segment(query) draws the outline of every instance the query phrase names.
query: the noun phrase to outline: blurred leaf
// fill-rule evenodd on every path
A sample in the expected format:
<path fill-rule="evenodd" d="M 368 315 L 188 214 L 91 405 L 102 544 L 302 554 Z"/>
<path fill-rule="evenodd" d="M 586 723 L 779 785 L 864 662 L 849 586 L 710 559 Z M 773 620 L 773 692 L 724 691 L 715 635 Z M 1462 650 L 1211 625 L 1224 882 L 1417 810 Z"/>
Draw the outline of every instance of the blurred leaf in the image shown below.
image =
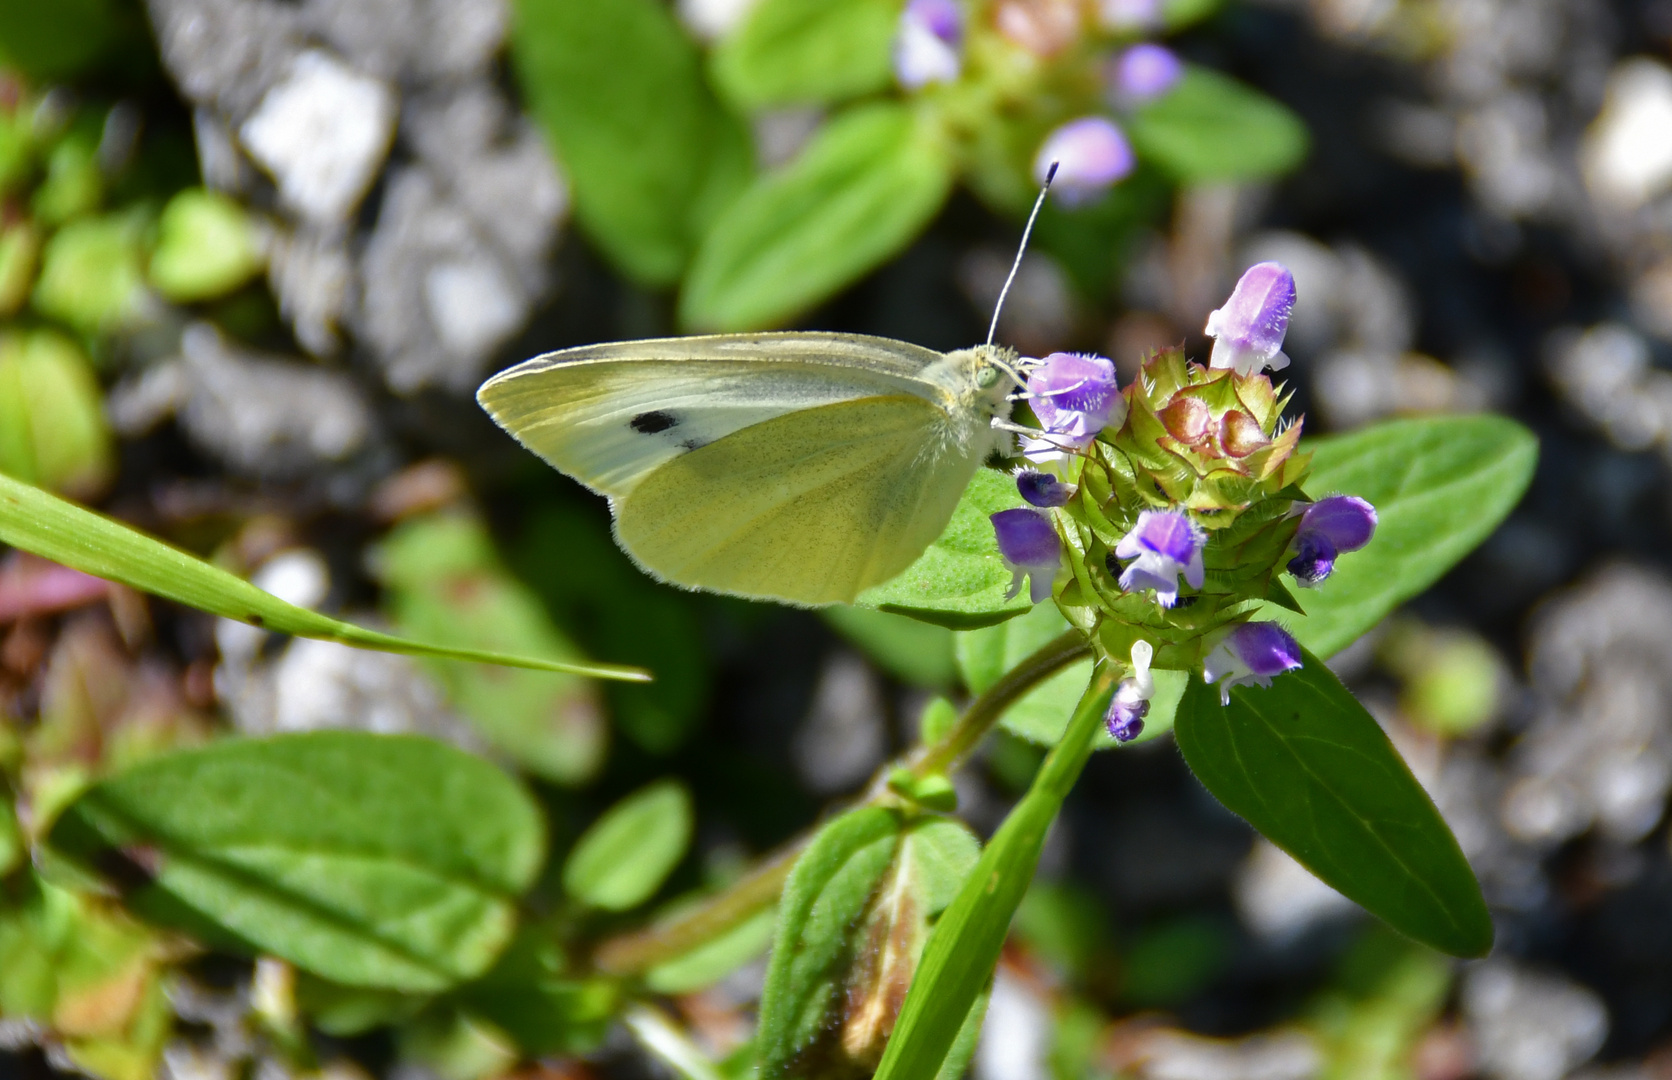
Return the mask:
<path fill-rule="evenodd" d="M 460 1004 L 506 1031 L 528 1056 L 589 1053 L 601 1046 L 620 1004 L 620 988 L 610 981 L 568 972 L 557 927 L 532 922 L 519 928 L 517 935 L 488 974 L 456 991 Z"/>
<path fill-rule="evenodd" d="M 1163 0 L 1161 7 L 1162 20 L 1167 31 L 1174 32 L 1201 21 L 1217 12 L 1222 7 L 1222 0 Z"/>
<path fill-rule="evenodd" d="M 219 192 L 196 188 L 177 193 L 167 204 L 158 223 L 158 240 L 150 261 L 150 280 L 162 295 L 175 302 L 188 303 L 214 298 L 229 293 L 261 272 L 265 264 L 262 238 L 256 223 L 238 202 Z"/>
<path fill-rule="evenodd" d="M 1161 167 L 1184 185 L 1258 179 L 1281 175 L 1298 165 L 1308 152 L 1308 136 L 1304 123 L 1284 106 L 1237 81 L 1207 68 L 1190 65 L 1174 88 L 1164 96 L 1136 110 L 1126 125 L 1140 157 Z"/>
<path fill-rule="evenodd" d="M 690 842 L 693 829 L 693 810 L 689 794 L 678 781 L 662 780 L 648 786 L 617 803 L 586 830 L 568 857 L 563 870 L 563 886 L 570 895 L 597 908 L 622 912 L 637 906 L 652 896 L 682 858 Z"/>
<path fill-rule="evenodd" d="M 44 245 L 41 273 L 33 294 L 33 306 L 41 313 L 86 334 L 105 333 L 128 325 L 144 312 L 146 299 L 140 242 L 145 222 L 136 211 L 74 220 L 55 233 Z"/>
<path fill-rule="evenodd" d="M 648 989 L 659 994 L 684 994 L 713 984 L 766 951 L 773 939 L 776 921 L 776 908 L 767 908 L 746 919 L 719 936 L 678 957 L 661 963 L 646 973 L 645 982 Z"/>
<path fill-rule="evenodd" d="M 330 1036 L 341 1038 L 363 1034 L 375 1028 L 388 1026 L 408 1019 L 427 1005 L 431 997 L 375 988 L 341 985 L 304 972 L 298 972 L 295 989 L 296 1009 L 307 1018 L 309 1025 Z"/>
<path fill-rule="evenodd" d="M 1011 668 L 1070 627 L 1053 603 L 1040 603 L 1021 616 L 1000 624 L 956 633 L 957 658 L 965 683 L 977 695 L 997 683 Z M 1073 664 L 1052 676 L 1018 700 L 1001 716 L 1000 724 L 1012 734 L 1041 746 L 1054 745 L 1066 728 L 1074 707 L 1084 693 L 1093 665 L 1090 659 Z M 1099 737 L 1099 744 L 1114 745 L 1106 734 Z"/>
<path fill-rule="evenodd" d="M 719 91 L 742 109 L 752 110 L 785 105 L 830 104 L 887 88 L 892 82 L 891 46 L 900 14 L 897 0 L 761 0 L 751 8 L 741 24 L 717 45 L 711 57 L 711 72 Z"/>
<path fill-rule="evenodd" d="M 658 582 L 637 569 L 611 538 L 607 518 L 572 507 L 546 505 L 535 513 L 510 554 L 519 577 L 539 592 L 562 624 L 594 654 L 611 656 L 655 671 L 655 681 L 645 684 L 610 684 L 606 688 L 612 718 L 619 729 L 641 747 L 653 753 L 667 753 L 679 747 L 690 736 L 704 715 L 711 688 L 699 596 Z"/>
<path fill-rule="evenodd" d="M 874 662 L 905 682 L 928 688 L 945 688 L 952 684 L 957 676 L 953 652 L 953 635 L 948 629 L 909 618 L 867 608 L 838 605 L 820 609 L 822 617 L 843 636 L 861 648 Z"/>
<path fill-rule="evenodd" d="M 757 180 L 718 220 L 697 253 L 681 297 L 680 320 L 692 330 L 749 330 L 777 325 L 835 294 L 905 248 L 938 212 L 950 191 L 954 167 L 951 144 L 931 116 L 892 102 L 857 106 L 832 119 L 787 167 Z"/>
<path fill-rule="evenodd" d="M 1171 205 L 1172 187 L 1154 168 L 1140 168 L 1093 203 L 1068 209 L 1055 200 L 1047 200 L 1036 223 L 1033 243 L 1051 255 L 1069 274 L 1083 297 L 1098 304 L 1115 288 L 1128 263 L 1130 243 L 1165 214 Z"/>
<path fill-rule="evenodd" d="M 28 846 L 19 824 L 12 795 L 4 786 L 0 784 L 0 880 L 4 879 L 25 863 L 28 856 Z"/>
<path fill-rule="evenodd" d="M 740 122 L 721 108 L 707 88 L 696 47 L 676 23 L 668 6 L 655 0 L 515 0 L 511 48 L 514 67 L 532 113 L 551 142 L 574 191 L 576 216 L 589 235 L 622 271 L 645 285 L 667 285 L 677 281 L 712 221 L 746 185 L 752 166 L 749 139 Z"/>
<path fill-rule="evenodd" d="M 104 413 L 102 396 L 90 363 L 74 342 L 56 331 L 42 330 L 0 333 L 0 472 L 30 484 L 82 495 L 95 494 L 110 481 L 115 465 L 114 443 Z"/>
<path fill-rule="evenodd" d="M 1181 1005 L 1200 992 L 1225 969 L 1237 944 L 1234 933 L 1219 921 L 1206 916 L 1182 916 L 1147 929 L 1130 945 L 1121 967 L 1121 994 L 1123 1001 L 1142 1008 L 1166 1008 Z"/>
<path fill-rule="evenodd" d="M 1011 476 L 998 470 L 978 469 L 942 534 L 921 557 L 897 577 L 860 595 L 858 604 L 957 629 L 968 629 L 992 625 L 1028 612 L 1032 607 L 1025 595 L 1005 600 L 1013 574 L 1002 563 L 990 514 L 1023 505 Z"/>
<path fill-rule="evenodd" d="M 31 210 L 42 225 L 61 226 L 96 210 L 104 196 L 104 179 L 98 161 L 98 148 L 102 134 L 100 118 L 90 110 L 81 110 L 68 131 L 46 149 L 46 172 L 30 198 Z"/>
<path fill-rule="evenodd" d="M 117 522 L 0 474 L 0 541 L 69 567 L 212 613 L 273 631 L 384 651 L 588 675 L 597 678 L 643 679 L 646 675 L 636 669 L 498 654 L 479 650 L 430 645 L 368 630 L 288 604 L 225 571 Z"/>
<path fill-rule="evenodd" d="M 824 826 L 797 861 L 785 885 L 779 907 L 779 920 L 762 998 L 756 1043 L 760 1052 L 760 1080 L 776 1080 L 796 1075 L 796 1060 L 828 1029 L 827 1020 L 841 998 L 847 958 L 851 955 L 849 933 L 864 912 L 877 885 L 893 861 L 902 826 L 896 813 L 877 807 L 864 807 L 847 812 Z"/>
<path fill-rule="evenodd" d="M 937 1075 L 958 1043 L 973 1008 L 990 979 L 1014 915 L 1031 882 L 1047 831 L 1088 759 L 1114 686 L 1112 675 L 1100 672 L 1075 710 L 1069 729 L 1045 762 L 1030 789 L 992 837 L 958 895 L 934 929 L 876 1075 L 876 1080 L 898 1080 Z"/>
<path fill-rule="evenodd" d="M 1517 422 L 1498 416 L 1450 416 L 1391 421 L 1348 434 L 1328 437 L 1302 444 L 1314 453 L 1311 475 L 1303 486 L 1314 496 L 1351 493 L 1374 504 L 1380 521 L 1369 547 L 1342 557 L 1327 582 L 1298 596 L 1307 614 L 1296 617 L 1267 604 L 1261 618 L 1279 617 L 1303 645 L 1326 658 L 1346 647 L 1404 602 L 1425 590 L 1493 532 L 1518 502 L 1531 479 L 1538 455 L 1538 440 Z"/>
<path fill-rule="evenodd" d="M 122 41 L 133 18 L 127 4 L 106 0 L 0 0 L 0 64 L 41 80 L 61 80 L 81 74 Z"/>
<path fill-rule="evenodd" d="M 94 785 L 64 811 L 48 838 L 55 850 L 86 866 L 116 868 L 134 886 L 125 895 L 132 910 L 174 925 L 207 923 L 248 944 L 337 983 L 421 992 L 437 990 L 484 972 L 513 935 L 516 899 L 531 883 L 544 855 L 544 826 L 537 806 L 515 782 L 484 760 L 426 738 L 321 730 L 257 740 L 235 739 L 162 756 Z"/>
<path fill-rule="evenodd" d="M 377 547 L 373 560 L 375 572 L 386 588 L 385 607 L 401 633 L 447 645 L 483 644 L 518 654 L 580 659 L 580 653 L 552 623 L 537 598 L 504 570 L 482 523 L 464 513 L 444 512 L 404 521 Z M 527 769 L 559 784 L 578 784 L 594 776 L 603 761 L 608 735 L 597 688 L 577 676 L 479 666 L 435 663 L 431 667 L 453 703 L 498 747 Z"/>
<path fill-rule="evenodd" d="M 1369 927 L 1347 952 L 1334 983 L 1308 1008 L 1310 1023 L 1324 1050 L 1326 1066 L 1320 1080 L 1406 1080 L 1415 1047 L 1444 1008 L 1452 983 L 1452 963 L 1441 955 L 1396 935 L 1380 925 Z"/>
<path fill-rule="evenodd" d="M 1220 706 L 1219 691 L 1193 676 L 1180 706 L 1174 733 L 1188 765 L 1210 792 L 1323 881 L 1406 935 L 1457 956 L 1484 956 L 1493 942 L 1493 928 L 1479 886 L 1450 829 L 1374 719 L 1318 658 L 1305 652 L 1303 667 L 1277 677 L 1270 688 L 1236 688 L 1228 706 Z"/>
<path fill-rule="evenodd" d="M 411 1063 L 444 1080 L 486 1080 L 508 1073 L 518 1060 L 518 1051 L 507 1034 L 489 1022 L 455 1009 L 442 1007 L 427 1010 L 408 1021 L 395 1033 L 397 1053 L 402 1063 Z"/>
<path fill-rule="evenodd" d="M 1067 978 L 1083 981 L 1094 969 L 1114 967 L 1109 944 L 1111 917 L 1096 892 L 1080 883 L 1034 881 L 1016 912 L 1014 929 L 1019 938 Z"/>
<path fill-rule="evenodd" d="M 40 253 L 41 237 L 39 230 L 29 221 L 19 221 L 0 228 L 0 317 L 14 316 L 29 298 Z"/>

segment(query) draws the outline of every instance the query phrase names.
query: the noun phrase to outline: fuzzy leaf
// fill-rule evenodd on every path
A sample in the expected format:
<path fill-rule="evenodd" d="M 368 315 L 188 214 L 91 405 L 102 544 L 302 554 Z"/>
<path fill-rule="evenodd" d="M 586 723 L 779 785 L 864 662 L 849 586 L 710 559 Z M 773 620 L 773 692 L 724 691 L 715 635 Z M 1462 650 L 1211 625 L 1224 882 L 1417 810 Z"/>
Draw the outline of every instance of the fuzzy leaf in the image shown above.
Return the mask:
<path fill-rule="evenodd" d="M 613 911 L 628 910 L 650 898 L 682 858 L 690 841 L 693 828 L 693 810 L 689 794 L 678 781 L 664 780 L 647 786 L 613 806 L 583 834 L 563 866 L 563 888 L 572 896 L 595 907 Z"/>
<path fill-rule="evenodd" d="M 762 0 L 751 9 L 743 24 L 721 41 L 712 56 L 711 69 L 716 87 L 737 106 L 750 110 L 785 105 L 834 103 L 888 87 L 892 76 L 890 48 L 898 20 L 899 4 L 893 0 Z"/>
<path fill-rule="evenodd" d="M 1280 175 L 1297 166 L 1307 153 L 1308 137 L 1304 123 L 1284 106 L 1237 81 L 1213 71 L 1191 65 L 1170 93 L 1138 109 L 1128 122 L 1129 132 L 1140 156 L 1162 168 L 1180 182 L 1190 184 L 1257 179 Z"/>

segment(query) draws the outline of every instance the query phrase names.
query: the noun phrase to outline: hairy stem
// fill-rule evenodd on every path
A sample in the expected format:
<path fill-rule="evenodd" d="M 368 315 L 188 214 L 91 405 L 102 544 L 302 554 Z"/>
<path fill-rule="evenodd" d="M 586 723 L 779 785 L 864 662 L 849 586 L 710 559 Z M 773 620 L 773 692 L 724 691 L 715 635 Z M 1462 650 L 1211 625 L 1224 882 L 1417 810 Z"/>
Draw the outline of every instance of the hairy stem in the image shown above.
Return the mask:
<path fill-rule="evenodd" d="M 694 907 L 648 927 L 606 940 L 594 952 L 593 963 L 603 973 L 624 977 L 640 975 L 659 964 L 714 939 L 776 901 L 797 858 L 816 832 L 816 827 L 779 848 L 740 880 Z M 973 701 L 948 733 L 934 744 L 916 751 L 906 762 L 916 776 L 926 776 L 951 770 L 967 756 L 1011 704 L 1050 676 L 1074 662 L 1092 655 L 1084 633 L 1071 629 L 1028 656 Z M 884 768 L 862 802 L 875 803 L 895 798 L 886 782 L 892 766 Z"/>

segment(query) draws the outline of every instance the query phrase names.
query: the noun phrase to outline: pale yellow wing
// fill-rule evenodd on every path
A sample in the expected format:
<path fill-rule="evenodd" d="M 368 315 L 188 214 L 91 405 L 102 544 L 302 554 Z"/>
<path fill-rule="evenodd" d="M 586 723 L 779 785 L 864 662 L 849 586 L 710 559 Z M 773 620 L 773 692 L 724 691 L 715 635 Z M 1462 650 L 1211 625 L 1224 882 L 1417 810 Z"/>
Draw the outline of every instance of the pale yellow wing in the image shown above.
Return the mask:
<path fill-rule="evenodd" d="M 867 398 L 801 410 L 759 423 L 668 462 L 644 477 L 626 497 L 613 501 L 618 542 L 651 574 L 684 586 L 807 605 L 852 601 L 861 591 L 901 573 L 942 532 L 980 460 L 951 435 L 952 419 L 940 408 L 912 395 Z"/>
<path fill-rule="evenodd" d="M 798 410 L 873 396 L 908 395 L 944 403 L 945 390 L 918 377 L 924 368 L 942 359 L 941 353 L 889 339 L 830 333 L 768 333 L 657 339 L 588 346 L 546 354 L 496 375 L 480 388 L 477 399 L 502 427 L 546 461 L 596 491 L 615 497 L 626 496 L 644 476 L 668 461 L 757 423 Z"/>

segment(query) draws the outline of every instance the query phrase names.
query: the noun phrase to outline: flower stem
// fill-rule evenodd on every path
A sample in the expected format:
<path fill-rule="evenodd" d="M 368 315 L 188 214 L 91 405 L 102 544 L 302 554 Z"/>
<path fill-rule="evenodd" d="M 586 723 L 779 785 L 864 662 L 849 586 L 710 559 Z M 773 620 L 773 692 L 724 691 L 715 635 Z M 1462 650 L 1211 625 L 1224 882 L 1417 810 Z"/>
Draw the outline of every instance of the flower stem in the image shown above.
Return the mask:
<path fill-rule="evenodd" d="M 662 962 L 681 955 L 735 927 L 754 914 L 775 902 L 795 861 L 816 833 L 816 827 L 779 848 L 742 878 L 694 908 L 640 930 L 617 936 L 602 942 L 592 957 L 597 969 L 607 974 L 624 977 L 640 975 Z M 971 703 L 949 732 L 931 746 L 921 748 L 908 759 L 907 766 L 919 777 L 951 770 L 969 754 L 1009 706 L 1041 682 L 1073 662 L 1091 656 L 1091 649 L 1083 632 L 1070 629 L 1029 655 Z M 885 767 L 862 801 L 875 804 L 895 799 L 886 782 L 893 766 Z"/>

